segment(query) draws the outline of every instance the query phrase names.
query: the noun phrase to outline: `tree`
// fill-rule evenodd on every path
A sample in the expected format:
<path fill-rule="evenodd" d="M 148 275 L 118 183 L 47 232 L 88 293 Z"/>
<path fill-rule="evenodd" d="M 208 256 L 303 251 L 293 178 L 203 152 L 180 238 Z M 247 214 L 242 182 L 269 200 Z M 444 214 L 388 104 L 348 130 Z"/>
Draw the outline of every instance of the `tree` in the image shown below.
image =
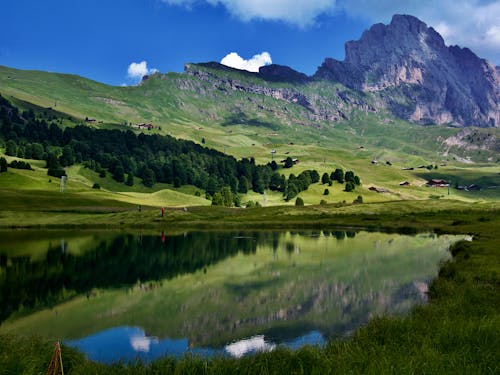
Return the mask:
<path fill-rule="evenodd" d="M 363 199 L 361 195 L 358 195 L 356 199 L 352 202 L 355 204 L 359 204 L 363 203 Z"/>
<path fill-rule="evenodd" d="M 285 159 L 284 168 L 289 168 L 293 167 L 294 163 L 293 164 L 293 159 L 290 157 L 288 157 Z"/>
<path fill-rule="evenodd" d="M 245 194 L 248 192 L 249 186 L 248 180 L 245 176 L 241 176 L 239 179 L 238 190 L 239 193 Z"/>
<path fill-rule="evenodd" d="M 66 145 L 63 149 L 61 156 L 59 158 L 59 162 L 63 167 L 73 165 L 74 163 L 74 159 L 75 159 L 73 150 L 70 145 Z"/>
<path fill-rule="evenodd" d="M 325 172 L 322 176 L 321 181 L 322 184 L 328 184 L 331 180 L 329 174 Z"/>
<path fill-rule="evenodd" d="M 222 195 L 218 192 L 216 192 L 213 196 L 212 201 L 212 205 L 217 206 L 222 206 L 223 204 L 223 200 Z"/>
<path fill-rule="evenodd" d="M 346 171 L 344 177 L 346 182 L 350 182 L 354 183 L 355 181 L 354 176 L 355 178 L 354 172 L 352 171 Z"/>
<path fill-rule="evenodd" d="M 269 189 L 273 191 L 283 191 L 285 186 L 285 176 L 281 175 L 276 172 L 272 174 L 271 179 L 269 185 Z"/>
<path fill-rule="evenodd" d="M 134 184 L 134 177 L 132 173 L 129 173 L 127 177 L 126 184 L 126 185 L 131 186 L 135 185 Z"/>
<path fill-rule="evenodd" d="M 326 195 L 324 196 L 329 195 L 329 189 L 327 188 L 325 189 L 324 190 L 323 195 Z"/>
<path fill-rule="evenodd" d="M 310 173 L 311 179 L 311 183 L 315 183 L 319 182 L 320 178 L 319 174 L 316 170 L 312 170 Z"/>
<path fill-rule="evenodd" d="M 225 186 L 221 189 L 220 194 L 222 198 L 222 205 L 226 206 L 227 207 L 232 207 L 234 203 L 234 199 L 233 194 L 230 188 L 231 187 Z"/>
<path fill-rule="evenodd" d="M 99 189 L 101 188 L 99 182 L 98 184 L 97 182 L 93 184 L 92 189 L 100 190 Z"/>
<path fill-rule="evenodd" d="M 113 179 L 114 179 L 118 182 L 124 182 L 125 180 L 125 172 L 123 166 L 120 164 L 116 166 L 113 173 Z"/>
<path fill-rule="evenodd" d="M 20 146 L 19 145 L 17 152 L 17 157 L 21 158 L 25 158 L 25 151 L 24 147 Z"/>
<path fill-rule="evenodd" d="M 355 186 L 353 182 L 349 181 L 348 181 L 345 186 L 345 190 L 346 192 L 350 192 L 354 190 L 355 188 Z"/>
<path fill-rule="evenodd" d="M 296 196 L 299 192 L 295 183 L 289 181 L 287 184 L 285 191 L 285 200 L 288 201 Z"/>
<path fill-rule="evenodd" d="M 7 170 L 7 160 L 5 158 L 1 157 L 0 158 L 0 173 L 8 171 Z"/>
<path fill-rule="evenodd" d="M 147 187 L 152 187 L 155 183 L 155 176 L 153 170 L 150 168 L 145 168 L 143 172 L 143 184 Z"/>
<path fill-rule="evenodd" d="M 59 161 L 56 154 L 54 152 L 50 152 L 47 154 L 46 161 L 46 168 L 51 169 L 56 169 L 61 168 Z"/>
<path fill-rule="evenodd" d="M 6 155 L 12 156 L 16 156 L 17 154 L 17 145 L 13 140 L 9 140 L 6 144 L 6 152 L 5 150 Z"/>
<path fill-rule="evenodd" d="M 356 174 L 354 177 L 354 184 L 359 186 L 361 184 L 360 179 Z"/>
<path fill-rule="evenodd" d="M 344 173 L 342 169 L 341 168 L 337 168 L 333 173 L 332 171 L 331 177 L 330 175 L 331 180 L 336 181 L 341 184 L 344 183 Z"/>
<path fill-rule="evenodd" d="M 302 198 L 301 197 L 297 197 L 295 202 L 295 206 L 304 206 L 304 202 Z"/>
<path fill-rule="evenodd" d="M 212 176 L 211 176 L 208 181 L 206 191 L 206 193 L 210 195 L 210 196 L 214 196 L 214 195 L 217 191 L 217 183 L 216 179 Z"/>

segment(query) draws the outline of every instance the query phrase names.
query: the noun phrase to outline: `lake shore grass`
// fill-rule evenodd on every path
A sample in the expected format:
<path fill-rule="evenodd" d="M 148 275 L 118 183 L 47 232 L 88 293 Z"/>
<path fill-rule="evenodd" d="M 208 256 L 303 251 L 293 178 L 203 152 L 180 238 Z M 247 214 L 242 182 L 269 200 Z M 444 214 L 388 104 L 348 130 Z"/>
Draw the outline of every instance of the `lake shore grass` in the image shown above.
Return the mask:
<path fill-rule="evenodd" d="M 322 228 L 332 226 L 357 227 L 375 230 L 403 231 L 409 233 L 430 230 L 439 233 L 470 234 L 474 240 L 457 242 L 450 250 L 454 258 L 442 265 L 438 276 L 431 285 L 429 291 L 430 301 L 427 305 L 415 308 L 408 316 L 375 318 L 348 338 L 330 342 L 324 348 L 306 347 L 296 351 L 281 349 L 240 359 L 222 358 L 205 359 L 188 356 L 180 359 L 164 358 L 149 364 L 142 363 L 107 365 L 91 362 L 73 349 L 63 346 L 63 359 L 66 373 L 71 374 L 198 374 L 246 373 L 251 374 L 296 374 L 361 373 L 365 374 L 428 373 L 434 374 L 453 373 L 498 373 L 500 369 L 500 257 L 500 240 L 498 233 L 500 226 L 500 206 L 496 203 L 469 203 L 449 201 L 431 200 L 427 201 L 408 201 L 342 206 L 273 207 L 256 209 L 228 209 L 217 207 L 189 207 L 186 211 L 182 209 L 169 209 L 165 218 L 161 218 L 160 212 L 155 208 L 145 208 L 139 213 L 135 207 L 121 207 L 117 210 L 94 212 L 85 209 L 72 211 L 64 210 L 47 211 L 1 212 L 0 223 L 4 228 L 13 226 L 6 223 L 23 223 L 18 227 L 104 227 L 108 221 L 108 228 L 183 229 L 234 229 Z M 34 374 L 46 372 L 54 344 L 37 337 L 2 335 L 0 339 L 0 373 L 13 374 Z"/>

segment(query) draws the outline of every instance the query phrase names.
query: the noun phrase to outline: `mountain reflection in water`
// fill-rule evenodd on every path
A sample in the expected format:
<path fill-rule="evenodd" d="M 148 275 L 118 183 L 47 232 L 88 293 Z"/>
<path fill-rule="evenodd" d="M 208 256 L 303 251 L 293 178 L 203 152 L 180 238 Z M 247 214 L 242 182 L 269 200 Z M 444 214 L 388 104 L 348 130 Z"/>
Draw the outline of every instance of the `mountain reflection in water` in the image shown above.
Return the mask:
<path fill-rule="evenodd" d="M 237 357 L 258 351 L 271 350 L 280 345 L 296 348 L 306 344 L 323 344 L 326 340 L 348 334 L 374 316 L 405 313 L 416 304 L 425 302 L 428 283 L 437 273 L 439 263 L 449 256 L 447 248 L 460 237 L 422 234 L 412 236 L 383 233 L 334 230 L 330 231 L 279 232 L 196 232 L 177 235 L 160 234 L 154 235 L 111 233 L 65 233 L 64 237 L 44 238 L 37 243 L 34 236 L 11 234 L 0 239 L 0 293 L 1 319 L 0 332 L 34 333 L 51 338 L 59 338 L 81 349 L 92 359 L 107 362 L 139 358 L 148 361 L 166 354 L 180 356 L 188 352 L 203 355 L 225 354 Z"/>

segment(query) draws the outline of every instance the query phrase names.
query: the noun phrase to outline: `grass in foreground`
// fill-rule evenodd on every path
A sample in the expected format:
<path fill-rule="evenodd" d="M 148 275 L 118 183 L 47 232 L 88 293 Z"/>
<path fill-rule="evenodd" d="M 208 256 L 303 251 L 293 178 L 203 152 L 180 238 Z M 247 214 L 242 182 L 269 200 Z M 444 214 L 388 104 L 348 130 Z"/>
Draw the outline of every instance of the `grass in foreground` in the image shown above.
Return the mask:
<path fill-rule="evenodd" d="M 368 216 L 373 226 L 406 228 L 410 230 L 433 229 L 438 232 L 459 233 L 471 233 L 475 237 L 473 242 L 459 242 L 450 249 L 454 258 L 442 266 L 438 277 L 430 287 L 430 304 L 415 309 L 409 316 L 402 318 L 376 318 L 356 332 L 352 338 L 331 342 L 324 348 L 307 347 L 294 352 L 282 349 L 240 359 L 216 358 L 209 360 L 191 357 L 179 359 L 165 358 L 148 365 L 141 363 L 108 366 L 87 361 L 72 349 L 63 346 L 63 358 L 67 374 L 155 374 L 164 373 L 187 374 L 219 374 L 228 373 L 273 374 L 291 373 L 295 374 L 360 373 L 376 374 L 385 373 L 498 373 L 500 369 L 498 349 L 500 345 L 500 240 L 497 234 L 500 224 L 499 208 L 495 206 L 443 205 L 427 211 L 421 202 L 414 206 L 408 203 L 374 206 L 372 215 L 362 214 L 361 210 L 327 215 L 332 220 L 350 225 L 361 225 Z M 34 374 L 44 372 L 50 360 L 52 344 L 37 338 L 14 336 L 0 336 L 0 367 L 5 374 L 16 373 Z M 311 209 L 295 210 L 290 208 L 287 214 L 296 216 L 295 224 L 307 224 Z M 261 217 L 266 221 L 264 214 L 267 210 L 262 210 L 247 218 L 248 223 Z M 403 212 L 401 217 L 390 212 Z M 227 216 L 220 220 L 231 220 Z"/>

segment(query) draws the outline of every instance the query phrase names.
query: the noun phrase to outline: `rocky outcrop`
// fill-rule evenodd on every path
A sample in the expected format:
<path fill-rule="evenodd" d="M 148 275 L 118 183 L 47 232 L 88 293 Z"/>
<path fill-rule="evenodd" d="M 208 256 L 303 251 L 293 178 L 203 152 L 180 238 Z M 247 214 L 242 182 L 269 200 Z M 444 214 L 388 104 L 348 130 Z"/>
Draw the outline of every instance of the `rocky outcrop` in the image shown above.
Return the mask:
<path fill-rule="evenodd" d="M 235 91 L 266 96 L 289 103 L 298 105 L 305 109 L 306 120 L 311 124 L 317 121 L 335 122 L 348 119 L 353 109 L 362 109 L 368 111 L 376 111 L 374 107 L 362 99 L 355 93 L 350 90 L 335 88 L 330 96 L 324 96 L 314 93 L 314 89 L 305 89 L 305 85 L 313 84 L 312 80 L 305 75 L 290 68 L 276 65 L 261 68 L 259 73 L 254 73 L 238 70 L 214 62 L 199 64 L 185 64 L 185 74 L 196 78 L 200 81 L 207 82 L 213 90 L 222 91 L 230 93 Z M 182 83 L 180 89 L 199 90 L 207 90 Z M 294 83 L 290 86 L 282 87 L 267 83 Z M 257 105 L 256 110 L 265 110 L 261 105 Z M 287 117 L 286 113 L 281 114 L 277 113 L 278 117 Z M 237 75 L 228 75 L 227 72 L 237 72 Z"/>
<path fill-rule="evenodd" d="M 376 24 L 363 33 L 360 40 L 347 42 L 345 46 L 346 53 L 344 62 L 327 58 L 314 75 L 316 79 L 336 80 L 353 89 L 370 92 L 380 99 L 380 103 L 397 115 L 411 121 L 427 123 L 452 124 L 464 126 L 473 125 L 487 127 L 500 127 L 500 86 L 499 69 L 483 59 L 478 58 L 470 49 L 455 46 L 447 47 L 442 37 L 433 29 L 413 16 L 395 15 L 389 25 Z"/>

